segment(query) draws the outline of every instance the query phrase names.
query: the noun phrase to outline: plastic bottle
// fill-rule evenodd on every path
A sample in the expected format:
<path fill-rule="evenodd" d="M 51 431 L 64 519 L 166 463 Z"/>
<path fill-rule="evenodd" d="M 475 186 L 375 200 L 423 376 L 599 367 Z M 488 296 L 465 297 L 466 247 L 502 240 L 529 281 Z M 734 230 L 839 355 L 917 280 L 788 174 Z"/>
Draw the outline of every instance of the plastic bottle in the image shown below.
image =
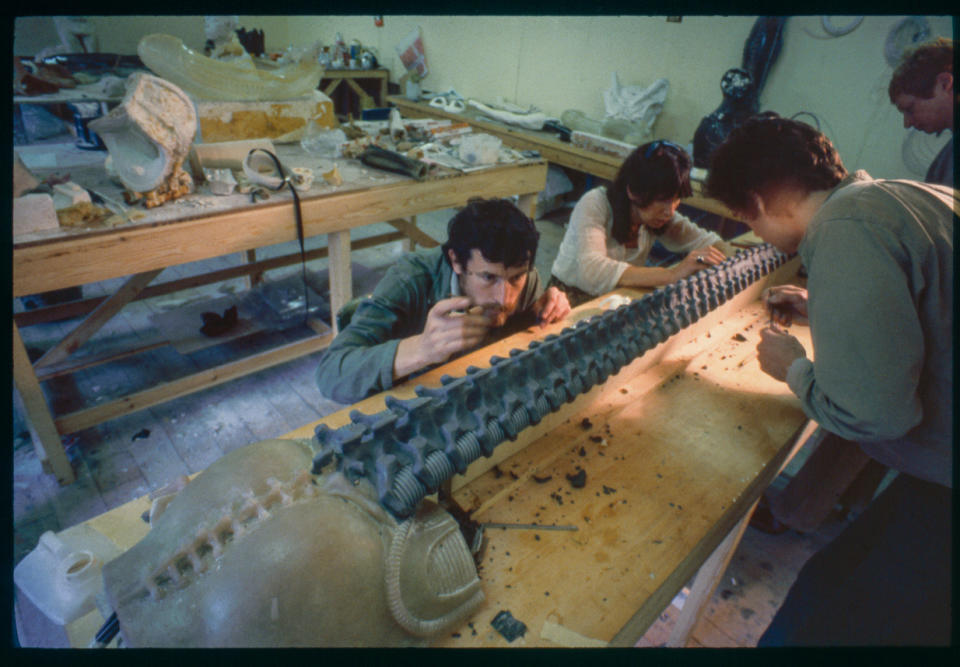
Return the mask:
<path fill-rule="evenodd" d="M 94 529 L 81 524 L 58 534 L 48 531 L 41 535 L 38 546 L 14 568 L 14 580 L 19 589 L 49 618 L 56 624 L 65 625 L 93 610 L 95 605 L 94 597 L 102 588 L 102 565 L 122 553 L 111 540 Z"/>

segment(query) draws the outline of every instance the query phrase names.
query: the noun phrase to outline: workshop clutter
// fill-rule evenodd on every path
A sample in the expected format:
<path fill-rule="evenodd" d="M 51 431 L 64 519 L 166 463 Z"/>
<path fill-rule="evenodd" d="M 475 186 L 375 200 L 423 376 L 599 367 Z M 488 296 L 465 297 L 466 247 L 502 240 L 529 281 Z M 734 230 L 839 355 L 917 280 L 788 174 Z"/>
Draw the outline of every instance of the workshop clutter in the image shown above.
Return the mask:
<path fill-rule="evenodd" d="M 332 45 L 325 45 L 321 47 L 318 56 L 318 61 L 323 67 L 331 69 L 372 69 L 377 67 L 379 63 L 375 48 L 362 46 L 358 39 L 352 39 L 348 47 L 341 33 L 337 31 Z"/>

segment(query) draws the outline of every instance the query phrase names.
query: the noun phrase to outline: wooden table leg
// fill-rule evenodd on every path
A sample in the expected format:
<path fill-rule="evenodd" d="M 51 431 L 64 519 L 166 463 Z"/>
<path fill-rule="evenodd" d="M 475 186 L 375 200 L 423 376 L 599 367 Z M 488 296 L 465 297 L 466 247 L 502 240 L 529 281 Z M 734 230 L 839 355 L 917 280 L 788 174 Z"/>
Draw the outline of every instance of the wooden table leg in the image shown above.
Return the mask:
<path fill-rule="evenodd" d="M 359 106 L 361 110 L 373 108 L 376 105 L 374 101 L 358 83 L 352 79 L 345 79 L 348 86 L 353 89 L 357 96 L 359 101 Z"/>
<path fill-rule="evenodd" d="M 21 406 L 27 418 L 35 450 L 45 471 L 54 474 L 61 485 L 68 484 L 76 480 L 72 467 L 64 450 L 59 432 L 56 427 L 16 324 L 13 322 L 13 364 L 15 388 L 15 400 L 19 400 Z"/>
<path fill-rule="evenodd" d="M 720 581 L 740 541 L 759 502 L 758 498 L 699 569 L 694 579 L 693 584 L 670 636 L 665 645 L 669 647 L 685 647 L 691 633 L 701 616 L 705 602 L 709 600 Z M 798 434 L 790 450 L 778 467 L 778 475 L 801 449 L 820 435 L 816 422 L 808 421 Z"/>
<path fill-rule="evenodd" d="M 331 323 L 334 334 L 338 333 L 336 321 L 336 315 L 339 311 L 352 297 L 352 278 L 350 256 L 350 234 L 348 230 L 328 234 L 329 286 L 330 295 Z"/>
<path fill-rule="evenodd" d="M 400 218 L 388 221 L 389 224 L 399 231 L 405 234 L 406 238 L 403 242 L 403 247 L 405 252 L 414 250 L 416 243 L 426 248 L 438 247 L 441 244 L 416 226 L 416 216 L 412 216 L 409 220 Z"/>
<path fill-rule="evenodd" d="M 247 288 L 251 289 L 263 282 L 263 272 L 257 272 L 247 275 Z M 257 262 L 256 253 L 256 249 L 250 249 L 245 252 L 248 264 L 254 264 Z"/>
<path fill-rule="evenodd" d="M 704 603 L 709 600 L 727 568 L 747 526 L 757 504 L 756 502 L 729 533 L 699 569 L 670 636 L 665 645 L 667 647 L 685 647 L 689 636 L 703 612 Z"/>
<path fill-rule="evenodd" d="M 520 195 L 517 204 L 518 208 L 532 220 L 536 220 L 537 201 L 538 193 L 530 193 L 526 194 Z"/>

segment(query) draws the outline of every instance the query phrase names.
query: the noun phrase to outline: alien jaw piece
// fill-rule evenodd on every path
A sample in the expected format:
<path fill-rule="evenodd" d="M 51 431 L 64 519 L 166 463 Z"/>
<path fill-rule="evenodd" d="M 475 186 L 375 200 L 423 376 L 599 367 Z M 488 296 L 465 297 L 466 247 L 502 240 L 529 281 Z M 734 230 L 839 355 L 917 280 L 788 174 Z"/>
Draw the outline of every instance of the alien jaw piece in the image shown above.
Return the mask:
<path fill-rule="evenodd" d="M 89 127 L 102 138 L 108 149 L 117 176 L 129 191 L 126 196 L 129 201 L 144 197 L 146 206 L 151 207 L 193 192 L 193 179 L 182 167 L 196 134 L 197 118 L 193 103 L 183 91 L 168 81 L 145 73 L 136 73 L 128 79 L 125 95 L 121 104 L 106 115 L 90 123 Z"/>
<path fill-rule="evenodd" d="M 304 441 L 267 440 L 236 450 L 214 463 L 174 498 L 143 540 L 104 567 L 105 596 L 117 615 L 124 644 L 133 647 L 409 646 L 422 644 L 433 635 L 462 622 L 484 599 L 472 556 L 453 517 L 437 505 L 424 501 L 413 517 L 399 523 L 377 503 L 369 482 L 350 483 L 340 472 L 315 477 L 309 473 L 313 452 Z"/>

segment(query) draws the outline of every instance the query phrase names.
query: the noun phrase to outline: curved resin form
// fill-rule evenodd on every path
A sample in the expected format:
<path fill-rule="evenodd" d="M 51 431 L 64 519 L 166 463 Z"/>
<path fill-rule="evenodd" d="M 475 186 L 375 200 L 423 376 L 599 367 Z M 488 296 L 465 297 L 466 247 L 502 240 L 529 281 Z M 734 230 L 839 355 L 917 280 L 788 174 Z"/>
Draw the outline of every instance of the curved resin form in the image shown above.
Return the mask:
<path fill-rule="evenodd" d="M 219 60 L 205 56 L 190 49 L 177 37 L 165 34 L 154 34 L 143 37 L 138 45 L 138 56 L 153 72 L 177 85 L 199 100 L 244 101 L 276 101 L 302 97 L 317 89 L 324 70 L 317 61 L 316 52 L 312 52 L 295 65 L 275 70 L 259 70 L 249 57 L 231 61 Z"/>
<path fill-rule="evenodd" d="M 410 519 L 398 522 L 377 503 L 367 483 L 350 483 L 339 472 L 317 478 L 309 473 L 313 451 L 305 441 L 267 440 L 236 450 L 218 460 L 175 496 L 143 540 L 104 567 L 104 590 L 117 617 L 124 643 L 132 647 L 231 647 L 400 646 L 421 644 L 429 637 L 462 621 L 484 598 L 471 553 L 453 517 L 434 503 L 424 502 Z"/>

